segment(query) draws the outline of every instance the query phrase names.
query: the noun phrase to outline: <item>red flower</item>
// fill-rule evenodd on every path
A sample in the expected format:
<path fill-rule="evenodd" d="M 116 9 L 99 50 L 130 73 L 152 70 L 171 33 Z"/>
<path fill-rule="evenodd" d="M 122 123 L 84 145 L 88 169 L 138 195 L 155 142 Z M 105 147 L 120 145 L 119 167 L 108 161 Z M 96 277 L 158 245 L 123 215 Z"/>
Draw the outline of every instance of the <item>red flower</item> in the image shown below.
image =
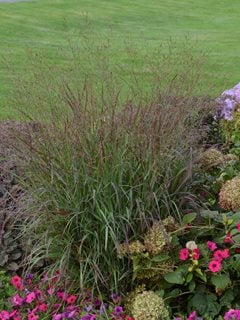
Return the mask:
<path fill-rule="evenodd" d="M 182 260 L 187 260 L 189 257 L 189 253 L 188 249 L 184 248 L 180 250 L 179 255 L 179 259 Z"/>
<path fill-rule="evenodd" d="M 216 260 L 212 260 L 208 265 L 209 270 L 214 273 L 215 273 L 221 270 L 221 265 L 220 261 Z"/>
<path fill-rule="evenodd" d="M 231 234 L 227 234 L 224 241 L 226 242 L 224 243 L 231 243 L 232 241 L 232 235 Z"/>
<path fill-rule="evenodd" d="M 236 253 L 240 253 L 240 248 L 236 248 Z"/>
<path fill-rule="evenodd" d="M 77 299 L 77 296 L 75 295 L 70 295 L 66 300 L 67 303 L 70 304 L 74 304 Z"/>
<path fill-rule="evenodd" d="M 200 251 L 197 247 L 196 249 L 193 249 L 193 258 L 194 260 L 198 260 L 200 256 Z"/>

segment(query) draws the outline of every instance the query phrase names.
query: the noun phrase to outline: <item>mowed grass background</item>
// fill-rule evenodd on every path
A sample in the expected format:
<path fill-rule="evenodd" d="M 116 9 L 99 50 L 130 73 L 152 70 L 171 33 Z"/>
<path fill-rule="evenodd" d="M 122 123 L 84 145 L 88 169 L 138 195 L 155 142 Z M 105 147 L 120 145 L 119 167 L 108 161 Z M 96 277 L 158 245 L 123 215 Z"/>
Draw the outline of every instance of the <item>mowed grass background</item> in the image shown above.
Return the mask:
<path fill-rule="evenodd" d="M 67 48 L 69 39 L 77 38 L 80 32 L 90 24 L 96 34 L 102 35 L 110 40 L 115 51 L 114 60 L 117 64 L 121 59 L 121 46 L 124 40 L 137 44 L 140 48 L 145 46 L 147 41 L 149 51 L 160 43 L 165 43 L 171 38 L 173 42 L 180 45 L 186 38 L 193 43 L 193 50 L 202 50 L 207 54 L 205 70 L 206 85 L 203 92 L 207 95 L 216 96 L 227 87 L 231 86 L 240 81 L 240 30 L 239 26 L 240 4 L 239 0 L 157 0 L 37 0 L 29 2 L 7 3 L 0 3 L 0 52 L 1 58 L 0 81 L 0 119 L 13 118 L 17 116 L 15 111 L 9 106 L 8 102 L 14 89 L 12 80 L 15 74 L 27 77 L 24 67 L 27 59 L 26 50 L 30 49 L 44 51 L 50 63 L 61 65 L 65 63 L 63 58 L 57 53 L 63 48 Z M 15 73 L 8 72 L 5 66 L 6 61 L 15 69 Z M 212 84 L 210 91 L 208 83 Z"/>

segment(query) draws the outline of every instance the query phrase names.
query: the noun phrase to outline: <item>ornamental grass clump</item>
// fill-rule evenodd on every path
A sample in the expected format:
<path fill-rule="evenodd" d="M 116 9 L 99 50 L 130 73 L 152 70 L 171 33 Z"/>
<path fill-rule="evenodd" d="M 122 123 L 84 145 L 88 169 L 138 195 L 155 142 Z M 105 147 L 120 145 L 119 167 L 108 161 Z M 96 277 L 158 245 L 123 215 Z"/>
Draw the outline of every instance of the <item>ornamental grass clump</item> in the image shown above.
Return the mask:
<path fill-rule="evenodd" d="M 32 135 L 31 143 L 26 142 L 24 149 L 27 178 L 27 189 L 33 196 L 33 206 L 27 211 L 28 217 L 23 230 L 25 234 L 36 234 L 38 238 L 32 251 L 27 260 L 27 265 L 30 269 L 40 260 L 51 266 L 68 272 L 79 284 L 81 288 L 90 286 L 108 291 L 117 287 L 125 291 L 129 285 L 130 274 L 128 259 L 117 259 L 117 249 L 120 243 L 128 243 L 140 237 L 155 220 L 171 214 L 181 220 L 180 207 L 184 205 L 185 196 L 189 206 L 191 202 L 191 195 L 186 189 L 191 180 L 192 160 L 198 152 L 198 143 L 201 133 L 198 126 L 199 120 L 207 106 L 201 98 L 193 97 L 200 86 L 199 72 L 193 68 L 199 65 L 192 54 L 184 49 L 182 55 L 171 50 L 163 55 L 158 51 L 149 56 L 140 51 L 135 61 L 131 55 L 132 64 L 126 77 L 120 73 L 119 68 L 111 63 L 111 54 L 103 53 L 110 48 L 93 46 L 83 65 L 79 60 L 76 52 L 69 58 L 67 68 L 62 72 L 53 72 L 53 67 L 43 69 L 43 79 L 39 74 L 40 70 L 28 74 L 32 76 L 31 81 L 22 88 L 24 106 L 29 103 L 38 110 L 41 116 L 33 116 L 39 124 L 37 132 Z M 156 240 L 154 252 L 160 248 L 166 239 L 160 236 Z M 135 62 L 143 66 L 142 72 L 135 73 Z M 144 245 L 148 246 L 147 238 Z"/>
<path fill-rule="evenodd" d="M 222 209 L 232 211 L 238 211 L 240 208 L 240 177 L 236 177 L 224 183 L 220 191 L 219 196 L 219 204 Z"/>

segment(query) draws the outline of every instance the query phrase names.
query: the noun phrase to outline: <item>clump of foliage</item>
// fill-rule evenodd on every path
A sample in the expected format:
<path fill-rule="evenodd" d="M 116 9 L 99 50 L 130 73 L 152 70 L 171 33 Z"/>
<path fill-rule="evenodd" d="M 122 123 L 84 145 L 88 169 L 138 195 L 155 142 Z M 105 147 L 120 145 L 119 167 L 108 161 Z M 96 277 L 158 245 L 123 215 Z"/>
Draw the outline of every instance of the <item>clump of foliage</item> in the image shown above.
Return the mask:
<path fill-rule="evenodd" d="M 204 318 L 214 319 L 219 316 L 224 315 L 228 308 L 239 308 L 238 299 L 240 292 L 240 287 L 238 281 L 239 276 L 240 246 L 240 213 L 220 215 L 218 212 L 202 211 L 200 216 L 194 224 L 197 215 L 193 213 L 185 215 L 183 220 L 184 224 L 172 232 L 168 231 L 168 237 L 170 241 L 168 250 L 157 252 L 153 255 L 147 254 L 147 251 L 143 253 L 129 253 L 133 262 L 132 266 L 134 280 L 136 284 L 144 284 L 148 290 L 153 290 L 163 299 L 170 309 L 172 314 L 183 315 L 193 311 Z M 152 269 L 156 271 L 154 278 L 142 277 L 142 274 L 148 274 Z M 170 261 L 172 265 L 172 270 L 165 269 L 165 263 Z M 161 266 L 166 271 L 161 273 Z M 179 255 L 175 254 L 179 251 Z"/>

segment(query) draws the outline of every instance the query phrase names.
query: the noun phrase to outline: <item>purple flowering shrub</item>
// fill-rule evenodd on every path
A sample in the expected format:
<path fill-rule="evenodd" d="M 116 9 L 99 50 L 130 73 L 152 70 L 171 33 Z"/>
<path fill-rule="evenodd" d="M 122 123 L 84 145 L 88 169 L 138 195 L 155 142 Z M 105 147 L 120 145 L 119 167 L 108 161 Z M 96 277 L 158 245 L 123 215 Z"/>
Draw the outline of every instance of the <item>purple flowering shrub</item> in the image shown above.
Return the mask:
<path fill-rule="evenodd" d="M 239 148 L 240 142 L 240 83 L 231 89 L 224 91 L 216 100 L 218 105 L 215 118 L 220 121 L 220 125 L 223 139 L 229 144 L 233 144 Z"/>

